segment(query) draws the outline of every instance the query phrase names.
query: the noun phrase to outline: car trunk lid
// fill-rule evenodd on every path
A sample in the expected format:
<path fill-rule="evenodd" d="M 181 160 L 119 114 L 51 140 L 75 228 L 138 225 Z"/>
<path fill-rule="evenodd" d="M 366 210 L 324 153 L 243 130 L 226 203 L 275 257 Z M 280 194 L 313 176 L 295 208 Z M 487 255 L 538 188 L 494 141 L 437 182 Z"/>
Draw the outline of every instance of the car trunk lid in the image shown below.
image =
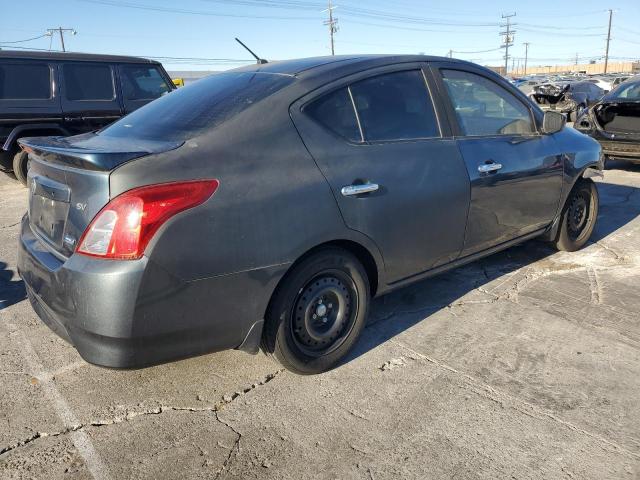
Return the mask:
<path fill-rule="evenodd" d="M 593 111 L 595 119 L 599 127 L 612 139 L 621 139 L 633 141 L 640 141 L 640 102 L 617 102 L 615 103 L 603 103 L 596 106 Z"/>
<path fill-rule="evenodd" d="M 93 133 L 74 137 L 38 137 L 21 139 L 19 143 L 29 154 L 30 165 L 28 177 L 29 197 L 29 222 L 32 230 L 55 255 L 66 258 L 73 253 L 82 234 L 93 218 L 110 201 L 109 176 L 111 171 L 124 163 L 140 157 L 176 148 L 182 142 L 156 142 L 103 138 Z"/>

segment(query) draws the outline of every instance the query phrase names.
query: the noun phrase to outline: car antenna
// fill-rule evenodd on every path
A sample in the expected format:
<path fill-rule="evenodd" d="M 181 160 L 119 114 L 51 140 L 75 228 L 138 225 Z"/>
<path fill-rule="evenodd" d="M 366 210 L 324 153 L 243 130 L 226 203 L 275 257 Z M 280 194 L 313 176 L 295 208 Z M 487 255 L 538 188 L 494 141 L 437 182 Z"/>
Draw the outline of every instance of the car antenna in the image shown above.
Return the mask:
<path fill-rule="evenodd" d="M 239 39 L 236 36 L 235 40 L 251 54 L 256 60 L 258 64 L 264 64 L 268 63 L 268 61 L 259 57 L 248 47 Z"/>

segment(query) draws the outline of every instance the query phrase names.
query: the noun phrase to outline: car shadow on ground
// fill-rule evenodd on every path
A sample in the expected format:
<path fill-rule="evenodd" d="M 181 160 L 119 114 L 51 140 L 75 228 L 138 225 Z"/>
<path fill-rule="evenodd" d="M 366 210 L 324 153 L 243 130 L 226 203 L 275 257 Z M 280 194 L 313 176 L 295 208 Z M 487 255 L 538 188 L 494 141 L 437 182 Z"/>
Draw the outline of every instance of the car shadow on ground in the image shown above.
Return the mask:
<path fill-rule="evenodd" d="M 433 314 L 448 307 L 466 294 L 510 273 L 544 259 L 557 252 L 549 244 L 537 240 L 533 240 L 436 276 L 421 281 L 373 300 L 368 323 L 359 341 L 343 363 L 347 363 L 388 341 L 417 324 L 423 322 L 429 322 Z M 590 241 L 597 242 L 617 231 L 640 215 L 640 189 L 632 187 L 603 182 L 598 182 L 601 204 L 597 225 Z"/>
<path fill-rule="evenodd" d="M 7 268 L 7 264 L 3 262 L 0 262 L 0 310 L 4 309 L 21 301 L 26 298 L 26 293 L 24 283 L 21 279 L 14 280 L 14 272 L 10 269 Z"/>

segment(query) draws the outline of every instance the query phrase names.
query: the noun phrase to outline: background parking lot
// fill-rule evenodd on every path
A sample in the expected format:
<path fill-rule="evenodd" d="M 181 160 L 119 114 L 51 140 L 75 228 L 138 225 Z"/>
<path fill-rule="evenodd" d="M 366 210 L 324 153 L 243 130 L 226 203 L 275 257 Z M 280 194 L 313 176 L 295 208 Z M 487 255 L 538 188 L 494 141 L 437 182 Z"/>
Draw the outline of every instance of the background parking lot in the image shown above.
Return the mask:
<path fill-rule="evenodd" d="M 601 199 L 600 217 L 590 245 L 578 253 L 557 253 L 539 242 L 530 242 L 375 300 L 369 324 L 348 362 L 328 374 L 302 378 L 285 371 L 265 357 L 229 351 L 142 370 L 114 371 L 91 366 L 39 321 L 25 298 L 24 288 L 15 271 L 18 223 L 26 208 L 27 190 L 4 175 L 0 179 L 0 478 L 364 478 L 636 478 L 640 477 L 640 248 L 640 167 L 615 162 L 598 183 Z"/>

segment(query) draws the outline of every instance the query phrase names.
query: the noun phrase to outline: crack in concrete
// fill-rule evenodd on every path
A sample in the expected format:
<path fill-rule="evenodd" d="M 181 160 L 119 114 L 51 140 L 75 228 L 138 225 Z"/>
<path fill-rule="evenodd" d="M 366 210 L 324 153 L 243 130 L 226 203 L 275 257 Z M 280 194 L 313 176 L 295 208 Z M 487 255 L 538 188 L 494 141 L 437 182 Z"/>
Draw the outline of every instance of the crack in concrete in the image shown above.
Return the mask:
<path fill-rule="evenodd" d="M 38 432 L 27 438 L 6 446 L 0 449 L 0 457 L 10 452 L 15 449 L 29 444 L 41 438 L 52 437 L 63 435 L 82 430 L 88 427 L 99 427 L 119 424 L 130 421 L 136 418 L 149 415 L 159 415 L 167 412 L 176 411 L 201 412 L 211 412 L 215 414 L 217 420 L 231 429 L 236 433 L 240 435 L 233 427 L 220 419 L 218 413 L 228 404 L 234 401 L 241 396 L 245 395 L 259 387 L 265 385 L 285 371 L 281 369 L 267 375 L 261 380 L 244 389 L 235 392 L 231 395 L 223 395 L 223 400 L 209 407 L 190 407 L 170 406 L 162 405 L 144 410 L 131 412 L 109 419 L 90 420 L 89 422 L 76 424 L 64 429 L 54 432 Z M 43 382 L 53 381 L 53 376 L 43 378 Z"/>
<path fill-rule="evenodd" d="M 21 222 L 21 220 L 18 221 L 12 224 L 6 225 L 4 225 L 0 226 L 0 229 L 4 229 L 14 227 L 20 224 Z"/>
<path fill-rule="evenodd" d="M 600 446 L 604 449 L 604 445 L 611 447 L 615 450 L 635 459 L 640 459 L 640 454 L 632 451 L 625 447 L 613 441 L 594 433 L 590 432 L 562 419 L 551 412 L 540 409 L 539 407 L 519 398 L 498 390 L 470 375 L 436 359 L 417 351 L 406 345 L 396 340 L 390 340 L 390 342 L 395 344 L 411 353 L 420 359 L 424 360 L 465 379 L 470 386 L 469 390 L 500 405 L 503 408 L 507 407 L 532 418 L 540 420 L 549 419 L 575 432 L 589 437 L 597 441 Z"/>
<path fill-rule="evenodd" d="M 218 471 L 215 477 L 215 480 L 218 480 L 222 474 L 228 467 L 231 462 L 235 451 L 237 456 L 240 452 L 240 441 L 243 435 L 231 425 L 227 422 L 221 419 L 218 412 L 216 410 L 215 414 L 216 420 L 227 427 L 237 435 L 236 440 L 233 446 L 229 449 L 229 453 L 227 457 Z"/>

